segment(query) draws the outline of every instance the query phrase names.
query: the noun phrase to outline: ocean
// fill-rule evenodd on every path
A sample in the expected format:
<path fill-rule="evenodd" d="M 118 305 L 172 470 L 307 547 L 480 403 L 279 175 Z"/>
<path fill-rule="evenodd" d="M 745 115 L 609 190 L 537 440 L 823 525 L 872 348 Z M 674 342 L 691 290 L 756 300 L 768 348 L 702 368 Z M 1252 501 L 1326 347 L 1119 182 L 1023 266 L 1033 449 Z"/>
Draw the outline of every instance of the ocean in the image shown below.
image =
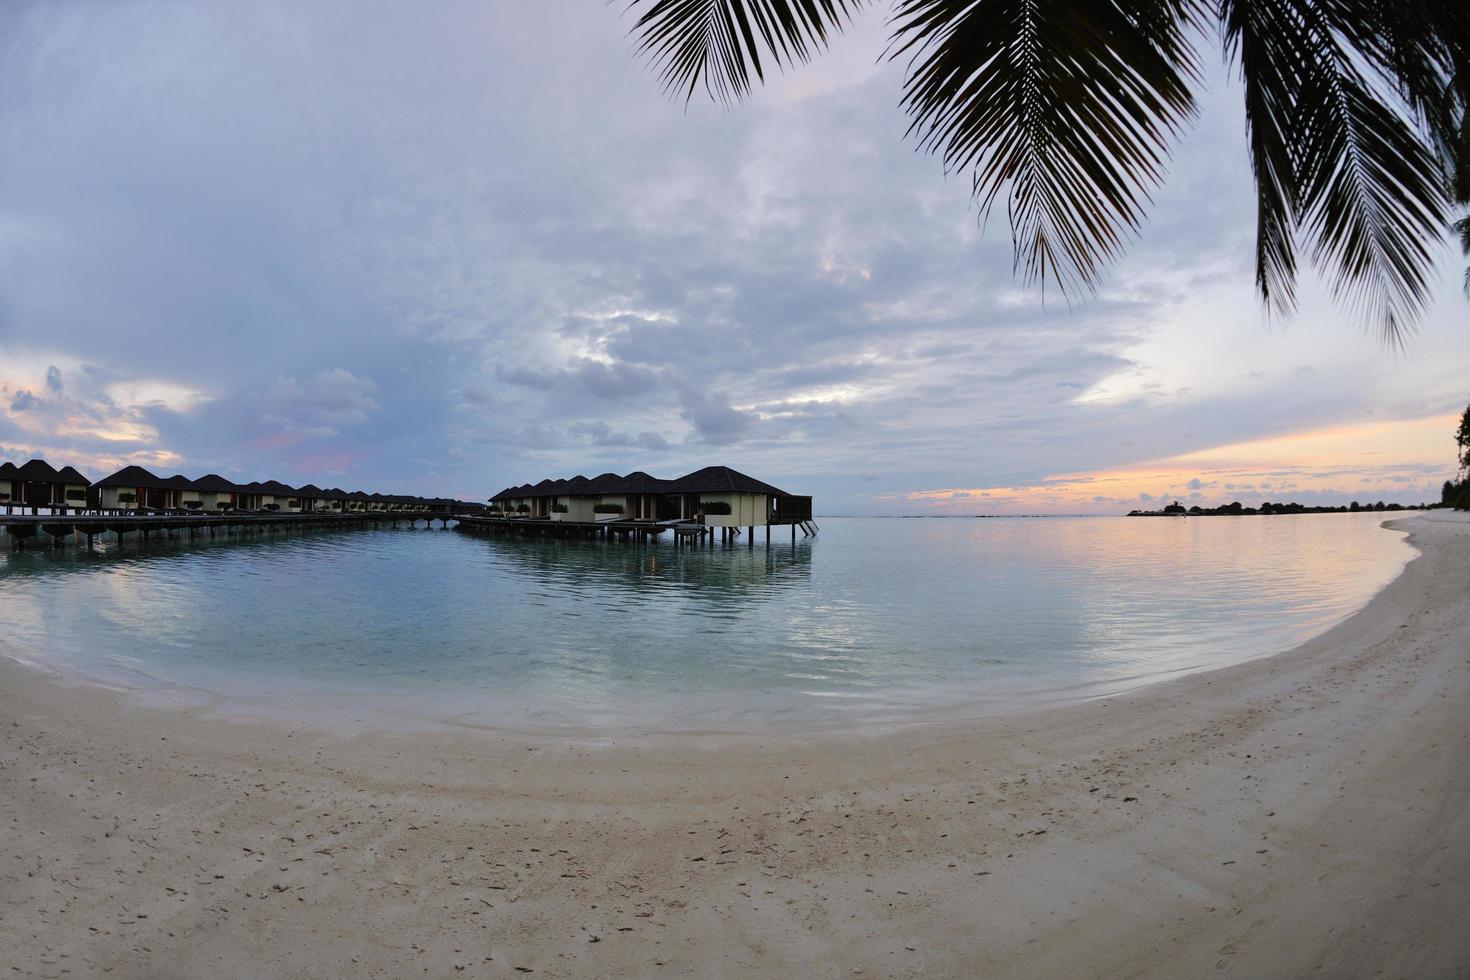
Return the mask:
<path fill-rule="evenodd" d="M 1280 652 L 1318 634 L 1357 610 L 1413 556 L 1401 534 L 1380 527 L 1381 514 L 1179 519 L 1075 518 L 923 519 L 824 518 L 819 535 L 791 544 L 786 529 L 773 529 L 772 544 L 677 548 L 668 538 L 653 544 L 484 537 L 448 529 L 344 530 L 187 542 L 0 552 L 0 653 L 73 676 L 222 712 L 307 717 L 348 726 L 459 725 L 576 732 L 808 730 L 879 726 L 935 717 L 980 715 L 1112 694 L 1167 677 Z"/>

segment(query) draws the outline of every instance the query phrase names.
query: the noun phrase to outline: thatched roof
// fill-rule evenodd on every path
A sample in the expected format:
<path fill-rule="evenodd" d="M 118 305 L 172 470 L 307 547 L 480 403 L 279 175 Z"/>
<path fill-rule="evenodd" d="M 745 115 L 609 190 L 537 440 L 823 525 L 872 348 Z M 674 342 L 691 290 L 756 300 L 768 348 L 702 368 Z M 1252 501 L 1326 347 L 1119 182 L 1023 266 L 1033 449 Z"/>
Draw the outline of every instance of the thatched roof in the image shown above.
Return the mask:
<path fill-rule="evenodd" d="M 144 468 L 136 465 L 130 465 L 92 485 L 102 487 L 118 487 L 142 489 L 164 489 L 168 487 L 165 481 Z"/>
<path fill-rule="evenodd" d="M 686 493 L 741 493 L 786 496 L 784 491 L 725 466 L 710 466 L 698 470 L 672 481 L 669 489 L 673 492 Z"/>
<path fill-rule="evenodd" d="M 634 493 L 658 493 L 665 492 L 669 489 L 670 481 L 654 477 L 642 471 L 635 471 L 622 478 L 613 492 Z"/>
<path fill-rule="evenodd" d="M 191 488 L 197 491 L 215 493 L 235 493 L 241 489 L 236 483 L 216 474 L 208 474 L 193 481 Z"/>
<path fill-rule="evenodd" d="M 297 492 L 293 487 L 274 480 L 268 480 L 258 484 L 258 492 L 265 495 L 289 497 L 297 496 Z"/>
<path fill-rule="evenodd" d="M 593 478 L 590 482 L 591 486 L 591 492 L 598 493 L 609 493 L 613 492 L 612 488 L 618 485 L 622 478 L 617 473 L 607 472 Z"/>
<path fill-rule="evenodd" d="M 58 472 L 43 459 L 32 459 L 18 467 L 16 478 L 32 482 L 61 482 Z"/>
<path fill-rule="evenodd" d="M 657 478 L 643 471 L 635 471 L 623 476 L 609 472 L 590 479 L 579 475 L 570 479 L 544 479 L 537 484 L 506 488 L 495 495 L 491 500 L 568 495 L 586 496 L 626 494 L 695 493 L 747 493 L 786 496 L 780 489 L 724 466 L 711 466 L 693 472 L 675 480 Z"/>

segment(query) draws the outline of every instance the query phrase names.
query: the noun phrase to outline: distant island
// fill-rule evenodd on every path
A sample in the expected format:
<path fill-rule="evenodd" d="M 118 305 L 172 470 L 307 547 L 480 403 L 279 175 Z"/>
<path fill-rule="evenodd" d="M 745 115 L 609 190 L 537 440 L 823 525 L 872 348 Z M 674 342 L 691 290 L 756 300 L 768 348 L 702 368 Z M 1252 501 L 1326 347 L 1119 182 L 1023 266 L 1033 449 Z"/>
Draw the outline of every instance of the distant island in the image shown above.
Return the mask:
<path fill-rule="evenodd" d="M 1309 506 L 1294 502 L 1286 503 L 1263 502 L 1259 507 L 1245 507 L 1238 501 L 1214 507 L 1191 506 L 1187 508 L 1177 501 L 1159 510 L 1131 510 L 1127 516 L 1134 517 L 1232 516 L 1335 513 L 1380 512 L 1415 510 L 1426 510 L 1439 505 L 1404 505 L 1396 503 L 1387 504 L 1381 501 L 1375 503 L 1361 504 L 1356 501 L 1344 506 Z"/>

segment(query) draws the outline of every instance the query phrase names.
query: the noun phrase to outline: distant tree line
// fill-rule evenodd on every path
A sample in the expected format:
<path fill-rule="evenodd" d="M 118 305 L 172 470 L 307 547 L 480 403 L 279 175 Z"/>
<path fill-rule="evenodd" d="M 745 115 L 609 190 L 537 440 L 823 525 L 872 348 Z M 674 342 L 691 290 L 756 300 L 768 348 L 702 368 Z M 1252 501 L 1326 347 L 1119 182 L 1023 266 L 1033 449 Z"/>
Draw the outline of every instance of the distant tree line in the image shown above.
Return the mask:
<path fill-rule="evenodd" d="M 1405 505 L 1398 503 L 1386 503 L 1381 500 L 1375 503 L 1360 503 L 1356 501 L 1340 506 L 1318 506 L 1306 505 L 1296 502 L 1264 502 L 1258 507 L 1248 507 L 1237 501 L 1215 507 L 1185 506 L 1176 501 L 1160 510 L 1132 510 L 1127 516 L 1227 516 L 1379 512 L 1429 509 L 1438 505 L 1429 504 Z"/>

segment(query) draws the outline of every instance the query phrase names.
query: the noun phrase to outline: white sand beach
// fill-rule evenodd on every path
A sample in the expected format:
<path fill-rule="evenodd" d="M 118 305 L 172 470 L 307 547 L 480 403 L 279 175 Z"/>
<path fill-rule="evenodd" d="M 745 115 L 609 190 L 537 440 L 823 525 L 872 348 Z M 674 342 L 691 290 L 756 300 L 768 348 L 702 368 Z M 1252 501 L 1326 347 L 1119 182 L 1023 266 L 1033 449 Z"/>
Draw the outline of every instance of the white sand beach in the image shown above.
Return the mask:
<path fill-rule="evenodd" d="M 572 738 L 479 731 L 342 733 L 300 724 L 222 720 L 197 710 L 142 707 L 132 694 L 71 682 L 13 663 L 0 664 L 0 964 L 10 976 L 204 977 L 605 976 L 1468 976 L 1470 959 L 1470 522 L 1438 512 L 1398 522 L 1422 554 L 1362 611 L 1317 639 L 1281 655 L 1150 685 L 1131 694 L 1006 718 L 925 724 L 869 736 Z"/>

